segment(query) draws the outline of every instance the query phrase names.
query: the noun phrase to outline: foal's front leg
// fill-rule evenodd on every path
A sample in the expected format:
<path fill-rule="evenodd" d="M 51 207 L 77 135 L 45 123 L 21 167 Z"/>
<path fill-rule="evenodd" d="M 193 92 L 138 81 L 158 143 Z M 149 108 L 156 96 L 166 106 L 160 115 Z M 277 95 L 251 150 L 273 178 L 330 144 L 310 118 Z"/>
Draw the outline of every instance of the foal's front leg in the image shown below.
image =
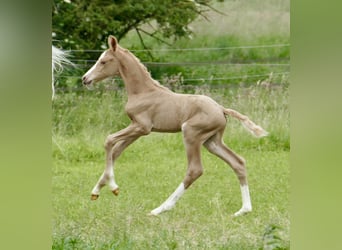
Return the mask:
<path fill-rule="evenodd" d="M 142 135 L 145 134 L 138 124 L 131 124 L 130 126 L 114 134 L 108 136 L 106 140 L 105 146 L 106 152 L 106 166 L 104 171 L 92 191 L 91 198 L 92 200 L 96 200 L 99 197 L 100 191 L 107 183 L 110 189 L 114 195 L 119 195 L 119 188 L 115 181 L 114 174 L 114 162 L 120 155 L 124 150 L 126 148 L 137 139 Z"/>
<path fill-rule="evenodd" d="M 119 190 L 118 186 L 115 181 L 114 176 L 114 168 L 113 155 L 110 150 L 106 150 L 106 167 L 103 173 L 95 186 L 92 191 L 91 198 L 92 200 L 96 200 L 99 196 L 100 191 L 108 182 L 109 187 L 112 191 L 114 195 L 118 195 L 119 194 Z"/>

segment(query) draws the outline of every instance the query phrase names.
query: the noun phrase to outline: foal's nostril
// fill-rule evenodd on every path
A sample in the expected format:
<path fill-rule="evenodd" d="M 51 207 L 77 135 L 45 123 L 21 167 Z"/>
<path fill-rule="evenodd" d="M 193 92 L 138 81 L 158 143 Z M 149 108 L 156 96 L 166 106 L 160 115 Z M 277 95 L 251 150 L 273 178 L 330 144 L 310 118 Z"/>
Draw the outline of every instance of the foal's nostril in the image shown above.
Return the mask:
<path fill-rule="evenodd" d="M 83 84 L 87 84 L 86 76 L 83 76 L 82 78 L 82 82 Z"/>

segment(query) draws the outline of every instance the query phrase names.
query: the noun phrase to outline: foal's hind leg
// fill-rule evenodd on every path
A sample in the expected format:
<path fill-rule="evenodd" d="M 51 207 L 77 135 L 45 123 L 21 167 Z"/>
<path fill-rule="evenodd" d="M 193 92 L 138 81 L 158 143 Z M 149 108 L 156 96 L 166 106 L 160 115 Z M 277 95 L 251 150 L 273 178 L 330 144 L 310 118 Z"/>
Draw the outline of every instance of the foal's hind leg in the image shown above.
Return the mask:
<path fill-rule="evenodd" d="M 233 215 L 238 216 L 252 211 L 252 207 L 251 202 L 247 180 L 247 176 L 245 164 L 245 160 L 227 147 L 222 141 L 222 137 L 223 131 L 222 133 L 218 133 L 205 142 L 204 145 L 208 150 L 210 152 L 219 157 L 231 166 L 234 171 L 239 179 L 242 198 L 242 208 L 237 212 Z"/>
<path fill-rule="evenodd" d="M 151 215 L 157 215 L 165 211 L 170 210 L 174 207 L 176 203 L 179 199 L 184 193 L 187 188 L 198 178 L 202 175 L 203 171 L 201 160 L 200 150 L 202 142 L 198 133 L 193 133 L 196 132 L 189 129 L 185 130 L 185 126 L 182 127 L 184 138 L 184 142 L 186 150 L 188 162 L 188 166 L 187 173 L 183 181 L 164 203 L 162 203 L 159 207 L 155 209 L 150 212 Z"/>

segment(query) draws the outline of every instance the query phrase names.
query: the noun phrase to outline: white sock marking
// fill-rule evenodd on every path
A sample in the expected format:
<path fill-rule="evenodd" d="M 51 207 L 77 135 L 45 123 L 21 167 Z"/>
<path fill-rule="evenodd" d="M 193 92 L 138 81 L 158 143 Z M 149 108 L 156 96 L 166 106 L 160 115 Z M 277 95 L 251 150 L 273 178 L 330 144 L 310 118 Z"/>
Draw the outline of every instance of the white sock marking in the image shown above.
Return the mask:
<path fill-rule="evenodd" d="M 153 215 L 157 215 L 165 211 L 172 209 L 175 205 L 176 203 L 183 194 L 185 192 L 185 188 L 183 183 L 181 183 L 175 191 L 170 195 L 168 199 L 157 208 L 151 211 L 150 214 Z"/>
<path fill-rule="evenodd" d="M 239 211 L 234 214 L 235 216 L 239 216 L 248 212 L 251 212 L 252 210 L 251 200 L 250 198 L 249 189 L 248 185 L 243 185 L 241 186 L 240 186 L 242 198 L 242 207 Z"/>

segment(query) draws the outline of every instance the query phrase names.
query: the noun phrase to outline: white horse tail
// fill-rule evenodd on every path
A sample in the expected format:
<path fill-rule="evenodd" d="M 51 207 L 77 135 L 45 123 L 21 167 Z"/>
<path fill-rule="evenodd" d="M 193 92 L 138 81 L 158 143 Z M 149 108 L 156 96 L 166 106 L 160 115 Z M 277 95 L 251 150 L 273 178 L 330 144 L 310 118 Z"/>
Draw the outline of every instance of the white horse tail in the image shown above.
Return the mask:
<path fill-rule="evenodd" d="M 67 64 L 72 65 L 72 63 L 67 59 L 68 53 L 69 52 L 67 52 L 55 47 L 56 46 L 52 46 L 52 70 L 55 71 L 59 70 L 63 70 L 63 64 Z"/>
<path fill-rule="evenodd" d="M 242 125 L 250 132 L 255 136 L 259 138 L 259 137 L 263 137 L 268 135 L 268 132 L 264 130 L 261 126 L 257 125 L 246 116 L 232 109 L 228 109 L 224 108 L 223 109 L 224 114 L 229 115 L 241 121 Z"/>
<path fill-rule="evenodd" d="M 57 72 L 61 72 L 63 69 L 63 65 L 73 65 L 73 63 L 69 60 L 67 58 L 68 54 L 67 52 L 52 46 L 52 98 L 54 98 L 55 91 L 54 86 L 54 72 L 59 71 Z"/>

